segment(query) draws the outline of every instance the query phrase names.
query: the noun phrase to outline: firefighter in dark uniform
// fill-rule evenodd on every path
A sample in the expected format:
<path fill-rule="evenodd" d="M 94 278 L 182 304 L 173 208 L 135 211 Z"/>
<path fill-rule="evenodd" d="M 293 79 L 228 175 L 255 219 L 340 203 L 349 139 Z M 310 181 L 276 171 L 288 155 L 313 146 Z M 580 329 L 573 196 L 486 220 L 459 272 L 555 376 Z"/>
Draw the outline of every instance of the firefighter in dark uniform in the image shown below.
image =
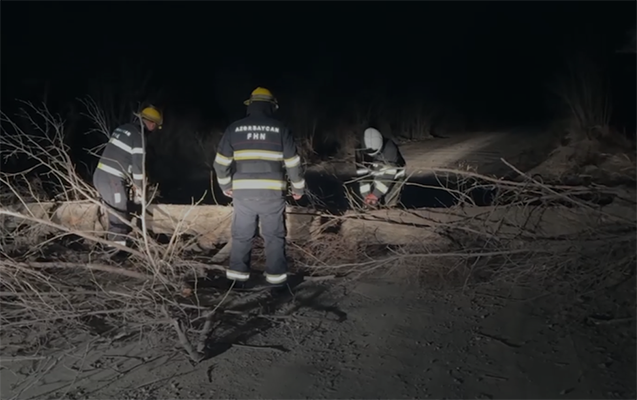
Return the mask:
<path fill-rule="evenodd" d="M 100 160 L 93 176 L 93 183 L 100 195 L 102 202 L 110 209 L 108 213 L 108 230 L 107 239 L 123 246 L 127 246 L 126 239 L 131 227 L 123 221 L 131 221 L 130 213 L 132 204 L 140 204 L 144 179 L 144 170 L 143 163 L 145 150 L 143 145 L 141 127 L 139 123 L 127 123 L 115 129 L 101 156 Z M 161 113 L 153 106 L 142 109 L 141 113 L 135 115 L 144 124 L 144 131 L 153 131 L 160 129 L 163 121 Z"/>
<path fill-rule="evenodd" d="M 277 101 L 269 90 L 259 87 L 253 91 L 249 99 L 244 102 L 247 107 L 247 116 L 233 123 L 226 129 L 218 146 L 214 167 L 219 185 L 226 196 L 233 198 L 232 240 L 229 264 L 226 274 L 227 279 L 234 282 L 235 287 L 244 287 L 250 276 L 250 267 L 252 243 L 258 232 L 259 222 L 264 242 L 266 259 L 265 278 L 274 291 L 287 287 L 286 233 L 285 218 L 287 183 L 285 172 L 290 179 L 292 195 L 295 200 L 299 200 L 303 195 L 305 186 L 301 163 L 293 137 L 287 128 L 272 115 L 278 108 Z"/>
<path fill-rule="evenodd" d="M 396 184 L 404 179 L 406 163 L 395 142 L 382 136 L 378 130 L 370 127 L 365 130 L 364 135 L 364 147 L 363 151 L 366 158 L 370 160 L 371 168 L 373 179 L 360 180 L 359 187 L 361 195 L 365 204 L 371 206 L 376 206 L 379 202 L 387 200 L 388 193 L 395 194 L 396 196 L 392 195 L 392 199 L 396 199 L 398 194 L 393 191 L 401 189 Z"/>

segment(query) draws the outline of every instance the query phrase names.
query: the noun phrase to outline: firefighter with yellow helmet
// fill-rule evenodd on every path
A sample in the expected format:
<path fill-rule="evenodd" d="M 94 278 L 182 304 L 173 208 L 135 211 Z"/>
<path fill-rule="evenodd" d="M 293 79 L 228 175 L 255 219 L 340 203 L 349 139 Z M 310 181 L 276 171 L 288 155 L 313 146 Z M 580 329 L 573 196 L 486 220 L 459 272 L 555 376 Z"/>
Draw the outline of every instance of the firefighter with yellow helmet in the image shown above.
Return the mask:
<path fill-rule="evenodd" d="M 102 153 L 97 167 L 93 175 L 93 183 L 100 195 L 102 201 L 110 210 L 108 214 L 108 240 L 123 246 L 127 245 L 126 240 L 131 227 L 119 218 L 130 221 L 132 204 L 140 204 L 142 200 L 142 186 L 145 178 L 143 162 L 145 150 L 142 135 L 146 132 L 152 132 L 162 128 L 163 120 L 161 112 L 152 105 L 134 114 L 137 121 L 122 125 L 115 129 Z"/>
<path fill-rule="evenodd" d="M 259 222 L 264 241 L 266 258 L 265 278 L 275 293 L 287 287 L 286 230 L 284 221 L 286 205 L 285 196 L 288 190 L 286 174 L 290 181 L 290 187 L 293 199 L 298 200 L 304 195 L 305 183 L 302 171 L 301 159 L 290 131 L 272 115 L 278 108 L 277 100 L 268 89 L 257 87 L 244 103 L 247 107 L 247 116 L 231 124 L 225 131 L 219 143 L 214 165 L 218 184 L 226 196 L 233 198 L 232 240 L 229 267 L 226 272 L 226 276 L 237 287 L 244 287 L 250 276 L 250 267 L 252 243 L 257 233 Z"/>

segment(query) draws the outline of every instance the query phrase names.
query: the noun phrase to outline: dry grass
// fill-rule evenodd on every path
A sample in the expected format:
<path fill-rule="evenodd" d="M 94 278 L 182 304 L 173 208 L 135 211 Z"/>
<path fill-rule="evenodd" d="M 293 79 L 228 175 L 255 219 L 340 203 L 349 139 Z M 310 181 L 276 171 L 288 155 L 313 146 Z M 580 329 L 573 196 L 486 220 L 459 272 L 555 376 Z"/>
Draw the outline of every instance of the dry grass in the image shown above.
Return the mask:
<path fill-rule="evenodd" d="M 566 117 L 561 121 L 557 121 L 552 128 L 557 136 L 562 139 L 561 143 L 547 158 L 545 162 L 534 169 L 532 173 L 541 175 L 545 180 L 568 182 L 592 181 L 606 184 L 635 183 L 635 143 L 627 138 L 625 134 L 611 128 L 610 123 L 612 110 L 610 92 L 610 82 L 601 65 L 582 55 L 569 60 L 567 73 L 562 76 L 554 87 L 554 91 L 566 109 Z"/>
<path fill-rule="evenodd" d="M 553 89 L 565 107 L 571 121 L 571 128 L 568 133 L 571 140 L 576 141 L 584 138 L 599 139 L 609 134 L 609 125 L 612 109 L 610 87 L 610 82 L 601 64 L 596 62 L 582 53 L 573 57 L 567 62 L 565 74 L 559 78 Z"/>
<path fill-rule="evenodd" d="M 555 134 L 564 138 L 561 144 L 556 147 L 541 164 L 530 171 L 529 175 L 540 175 L 547 182 L 559 182 L 573 184 L 583 184 L 587 182 L 610 185 L 625 184 L 634 184 L 637 178 L 636 174 L 637 168 L 635 153 L 635 143 L 631 142 L 624 134 L 607 128 L 603 137 L 588 137 L 582 134 L 578 123 L 569 122 L 556 124 L 553 128 Z"/>
<path fill-rule="evenodd" d="M 433 138 L 434 122 L 435 118 L 440 114 L 440 110 L 429 104 L 418 104 L 409 109 L 404 109 L 400 115 L 399 119 L 394 123 L 397 131 L 394 135 L 409 140 L 420 140 Z"/>

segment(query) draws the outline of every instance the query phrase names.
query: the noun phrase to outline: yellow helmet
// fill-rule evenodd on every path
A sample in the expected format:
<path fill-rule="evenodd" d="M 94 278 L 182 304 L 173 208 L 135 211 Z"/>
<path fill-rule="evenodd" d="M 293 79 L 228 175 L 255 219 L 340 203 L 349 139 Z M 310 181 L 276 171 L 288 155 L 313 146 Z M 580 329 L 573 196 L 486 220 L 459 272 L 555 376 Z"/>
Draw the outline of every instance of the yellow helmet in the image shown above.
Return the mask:
<path fill-rule="evenodd" d="M 256 101 L 264 101 L 272 103 L 278 109 L 278 104 L 276 99 L 273 95 L 268 89 L 261 87 L 257 87 L 251 94 L 250 98 L 244 101 L 244 105 L 248 105 Z"/>
<path fill-rule="evenodd" d="M 159 129 L 161 129 L 163 122 L 163 118 L 159 110 L 153 106 L 149 106 L 149 107 L 144 108 L 139 115 L 140 118 L 148 120 L 156 123 L 157 124 Z"/>

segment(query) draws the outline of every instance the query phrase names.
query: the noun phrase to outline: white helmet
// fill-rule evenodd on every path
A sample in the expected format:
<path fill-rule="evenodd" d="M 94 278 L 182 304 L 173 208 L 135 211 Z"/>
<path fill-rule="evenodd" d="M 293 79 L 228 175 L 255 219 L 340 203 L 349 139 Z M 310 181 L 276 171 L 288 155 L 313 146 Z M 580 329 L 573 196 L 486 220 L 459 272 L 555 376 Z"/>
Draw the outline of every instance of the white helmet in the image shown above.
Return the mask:
<path fill-rule="evenodd" d="M 373 151 L 369 154 L 373 156 L 377 154 L 381 151 L 383 144 L 383 136 L 377 129 L 369 127 L 364 132 L 364 145 L 365 149 Z"/>

